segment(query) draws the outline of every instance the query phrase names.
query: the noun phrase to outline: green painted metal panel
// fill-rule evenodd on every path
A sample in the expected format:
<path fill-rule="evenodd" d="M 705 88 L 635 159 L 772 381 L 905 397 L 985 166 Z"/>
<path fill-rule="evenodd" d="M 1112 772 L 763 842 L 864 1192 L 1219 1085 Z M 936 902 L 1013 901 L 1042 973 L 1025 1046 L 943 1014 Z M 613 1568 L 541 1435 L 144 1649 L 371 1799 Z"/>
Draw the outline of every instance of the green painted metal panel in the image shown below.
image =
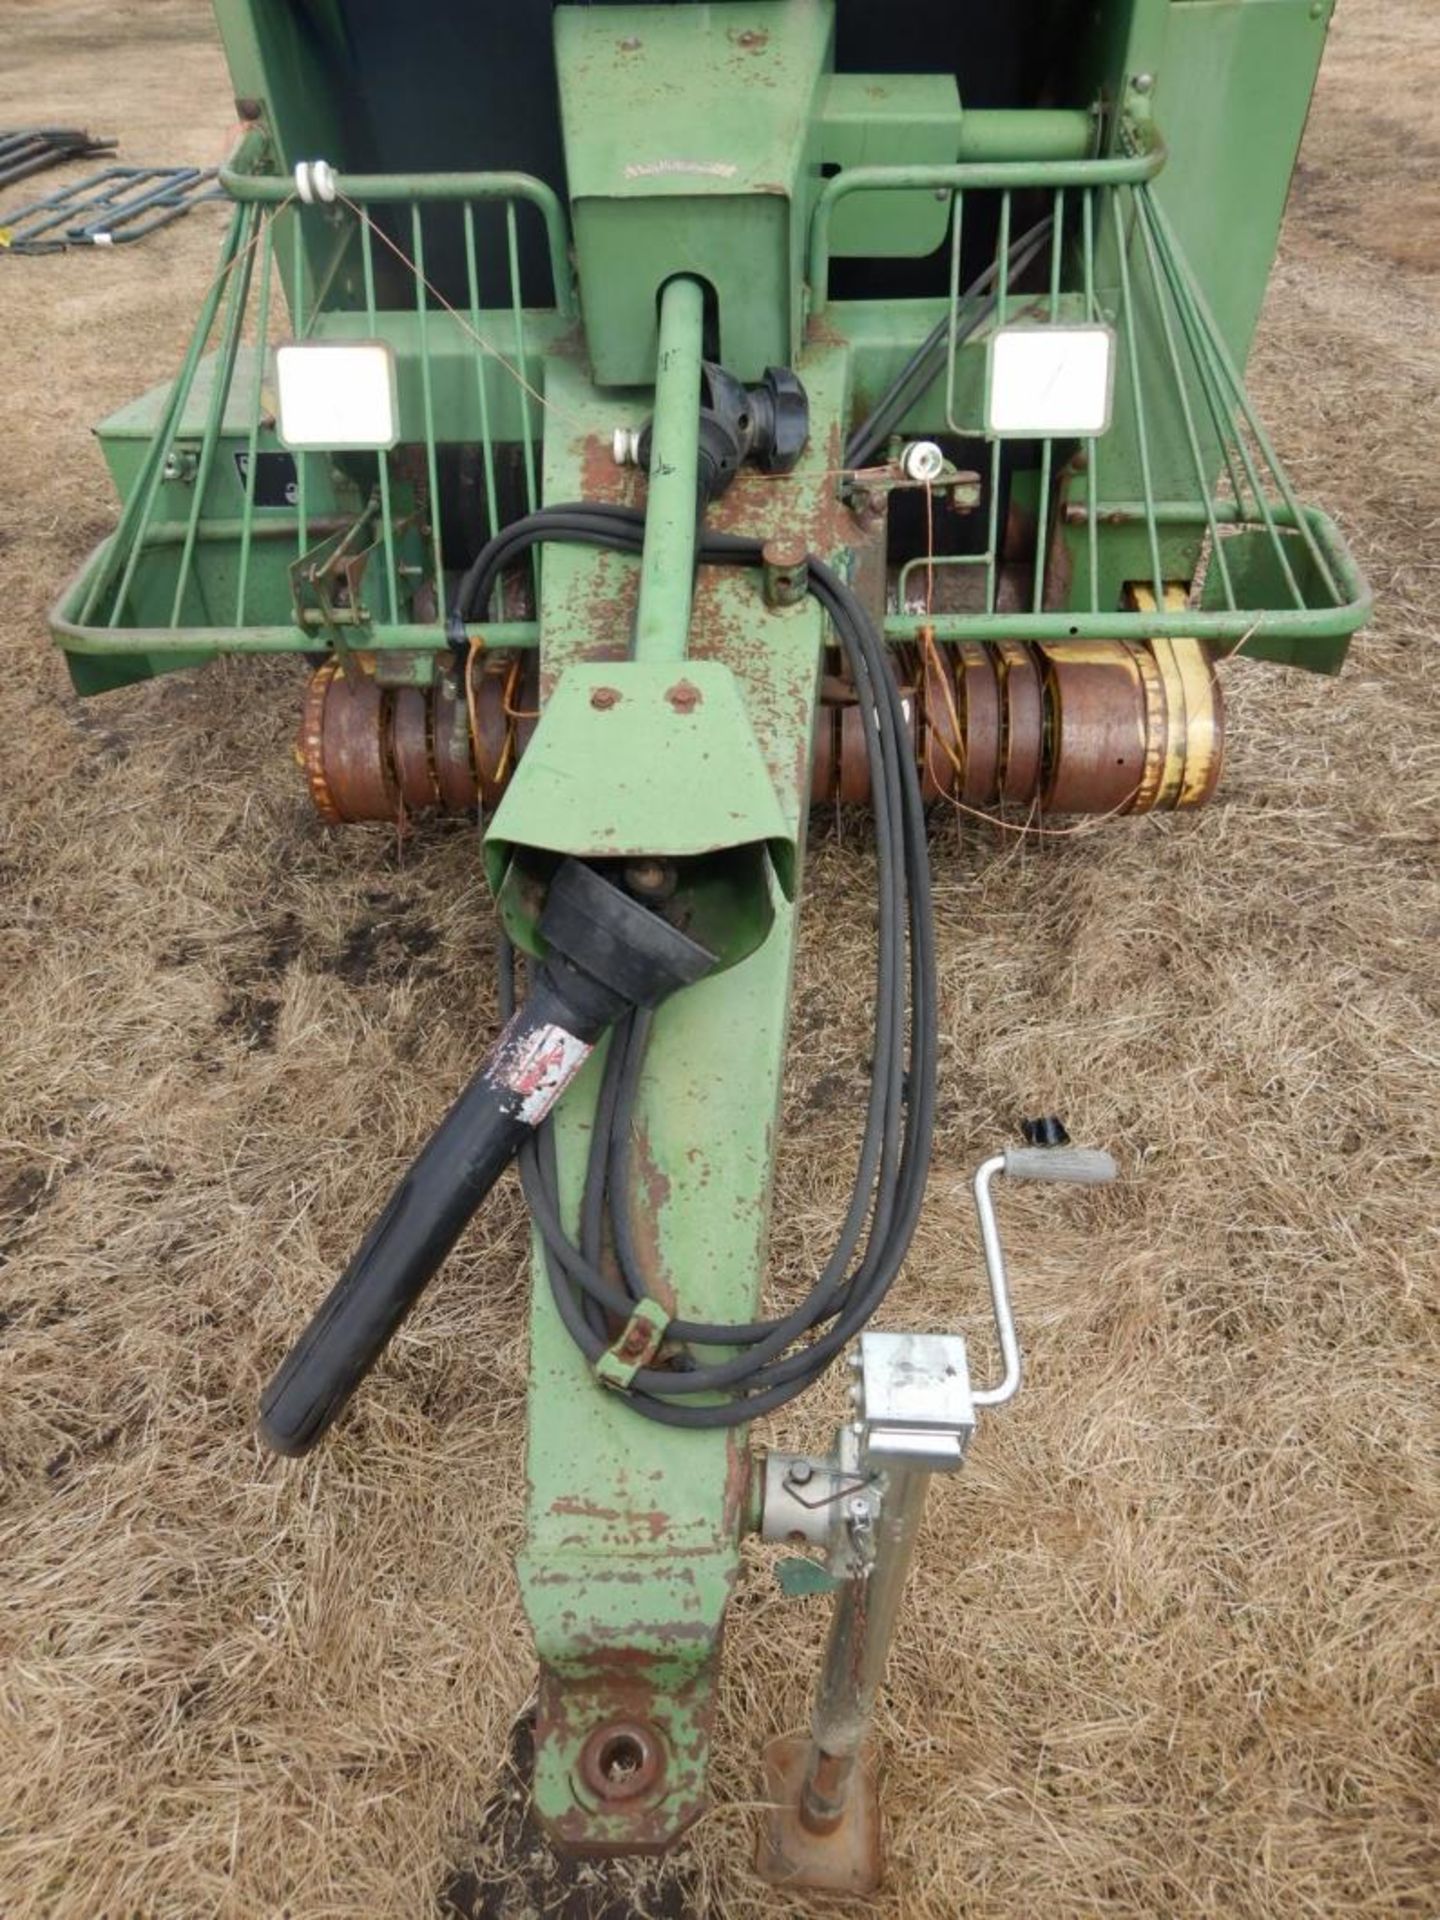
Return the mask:
<path fill-rule="evenodd" d="M 723 1605 L 734 1577 L 750 1486 L 743 1434 L 675 1432 L 657 1447 L 615 1395 L 596 1386 L 557 1316 L 538 1259 L 533 1296 L 528 1540 L 519 1562 L 522 1591 L 543 1667 L 535 1792 L 540 1810 L 556 1830 L 595 1839 L 631 1823 L 586 1807 L 576 1794 L 576 1755 L 600 1716 L 627 1702 L 661 1724 L 671 1755 L 662 1824 L 688 1819 L 700 1810 Z M 751 1314 L 763 1275 L 770 1177 L 794 941 L 795 909 L 776 886 L 770 935 L 751 957 L 667 1002 L 659 1014 L 637 1113 L 635 1218 L 661 1298 L 711 1319 Z M 697 579 L 687 674 L 734 674 L 789 838 L 800 842 L 808 806 L 808 765 L 823 632 L 814 606 L 768 610 L 753 574 L 704 567 Z M 542 687 L 553 690 L 589 659 L 610 662 L 630 629 L 638 570 L 632 560 L 559 546 L 545 554 L 542 599 Z M 643 395 L 618 407 L 566 360 L 551 360 L 547 382 L 546 497 L 635 499 L 639 481 L 609 459 L 611 429 L 644 417 Z M 740 477 L 716 518 L 761 535 L 830 510 L 832 465 L 848 386 L 844 349 L 823 347 L 803 362 L 815 429 L 800 475 L 782 487 L 753 474 Z M 558 1129 L 563 1191 L 571 1208 L 577 1203 L 597 1078 L 592 1067 L 561 1104 Z"/>
<path fill-rule="evenodd" d="M 342 134 L 337 90 L 329 82 L 335 58 L 343 47 L 343 29 L 335 3 L 301 8 L 278 0 L 213 0 L 215 16 L 237 100 L 257 103 L 274 138 L 281 170 L 288 173 L 298 160 L 324 153 L 339 154 Z"/>
<path fill-rule="evenodd" d="M 600 859 L 655 856 L 690 862 L 744 848 L 767 852 L 782 883 L 793 885 L 794 837 L 757 744 L 741 682 L 721 662 L 683 659 L 677 662 L 614 661 L 573 663 L 562 673 L 486 836 L 486 865 L 497 892 L 517 851 Z M 507 897 L 511 935 L 533 951 L 536 906 L 523 890 Z M 732 863 L 728 878 L 719 883 L 727 916 L 742 909 L 747 863 Z M 686 929 L 713 949 L 716 937 L 732 952 L 738 930 L 722 924 L 711 939 L 698 923 Z"/>
<path fill-rule="evenodd" d="M 1285 201 L 1328 24 L 1328 0 L 1177 0 L 1163 20 L 1163 42 L 1150 30 L 1154 87 L 1146 97 L 1164 131 L 1168 158 L 1152 189 L 1174 227 L 1232 356 L 1243 369 L 1266 287 Z M 1114 228 L 1102 234 L 1097 267 L 1102 302 L 1112 314 L 1123 299 L 1122 266 L 1128 277 L 1136 340 L 1139 396 L 1120 383 L 1114 422 L 1104 447 L 1103 486 L 1109 499 L 1136 498 L 1143 490 L 1137 409 L 1142 407 L 1150 441 L 1150 484 L 1158 498 L 1180 498 L 1194 491 L 1194 473 L 1174 380 L 1166 364 L 1162 323 L 1142 232 L 1127 218 L 1123 264 Z M 1204 463 L 1213 474 L 1222 465 L 1218 442 L 1200 423 Z M 1199 548 L 1199 537 L 1177 577 L 1190 578 Z"/>
<path fill-rule="evenodd" d="M 657 347 L 657 299 L 662 283 L 677 273 L 693 274 L 707 283 L 718 315 L 720 353 L 733 373 L 746 380 L 792 358 L 800 323 L 799 273 L 810 169 L 817 165 L 816 101 L 831 54 L 834 19 L 830 0 L 747 0 L 739 4 L 709 6 L 561 8 L 556 13 L 557 66 L 586 335 L 595 379 L 602 385 L 641 384 L 650 380 Z"/>
<path fill-rule="evenodd" d="M 958 159 L 961 133 L 960 98 L 953 74 L 886 75 L 845 73 L 832 75 L 826 83 L 822 106 L 821 157 L 823 166 L 852 167 L 876 163 L 945 165 Z M 831 250 L 838 256 L 922 256 L 935 250 L 944 239 L 948 221 L 947 200 L 925 191 L 888 196 L 883 203 L 855 199 L 839 210 L 834 225 Z"/>
<path fill-rule="evenodd" d="M 1156 108 L 1171 158 L 1156 187 L 1233 354 L 1243 368 L 1266 288 L 1283 212 L 1331 16 L 1331 0 L 1175 0 L 1168 19 L 1164 63 L 1156 81 Z"/>

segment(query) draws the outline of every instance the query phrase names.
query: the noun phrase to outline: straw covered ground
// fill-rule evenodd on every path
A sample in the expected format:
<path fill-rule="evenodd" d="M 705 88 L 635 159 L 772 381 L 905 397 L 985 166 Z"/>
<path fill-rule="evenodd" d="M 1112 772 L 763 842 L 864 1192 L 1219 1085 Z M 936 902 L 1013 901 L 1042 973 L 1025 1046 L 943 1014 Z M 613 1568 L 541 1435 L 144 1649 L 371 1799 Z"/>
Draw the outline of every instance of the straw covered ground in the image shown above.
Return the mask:
<path fill-rule="evenodd" d="M 879 1720 L 892 1869 L 878 1912 L 899 1917 L 1423 1915 L 1440 1908 L 1437 1808 L 1437 1276 L 1440 580 L 1440 14 L 1429 0 L 1346 0 L 1335 28 L 1251 374 L 1300 483 L 1338 512 L 1380 592 L 1379 613 L 1339 683 L 1234 664 L 1228 780 L 1210 812 L 1045 842 L 946 828 L 935 842 L 947 1042 L 938 1159 L 926 1223 L 888 1321 L 948 1328 L 980 1314 L 976 1244 L 959 1182 L 1025 1110 L 1056 1110 L 1124 1162 L 1114 1191 L 1005 1197 L 1030 1374 L 1022 1400 L 986 1425 L 965 1475 L 933 1499 L 907 1626 Z M 525 1255 L 521 1206 L 507 1186 L 329 1447 L 303 1467 L 263 1458 L 249 1432 L 256 1390 L 491 1027 L 491 933 L 470 831 L 326 833 L 289 761 L 299 669 L 219 667 L 79 706 L 44 635 L 44 608 L 114 512 L 88 423 L 173 368 L 219 237 L 210 211 L 134 252 L 0 262 L 6 401 L 0 439 L 1 824 L 0 829 L 0 1901 L 6 1920 L 279 1915 L 414 1920 L 479 1853 L 460 1911 L 529 1914 L 546 1874 L 503 1846 L 490 1796 L 532 1669 L 509 1562 L 521 1532 Z M 210 160 L 225 148 L 232 107 L 200 0 L 8 0 L 0 123 L 83 122 L 123 135 L 127 159 Z M 863 825 L 817 830 L 777 1211 L 777 1272 L 797 1278 L 823 1253 L 842 1204 L 861 1058 L 869 869 Z M 733 1606 L 710 1815 L 668 1870 L 569 1895 L 568 1913 L 797 1913 L 750 1874 L 760 1742 L 803 1720 L 823 1603 L 784 1601 L 755 1549 Z M 827 1387 L 770 1438 L 820 1445 L 837 1411 Z"/>

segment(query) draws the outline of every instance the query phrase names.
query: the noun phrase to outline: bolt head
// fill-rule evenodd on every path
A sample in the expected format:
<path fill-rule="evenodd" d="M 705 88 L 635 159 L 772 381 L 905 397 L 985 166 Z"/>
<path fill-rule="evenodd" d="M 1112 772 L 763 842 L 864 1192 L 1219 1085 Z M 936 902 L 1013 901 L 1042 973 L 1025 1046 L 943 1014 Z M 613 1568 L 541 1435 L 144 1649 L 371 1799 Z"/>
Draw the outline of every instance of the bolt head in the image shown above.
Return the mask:
<path fill-rule="evenodd" d="M 1142 72 L 1133 76 L 1131 83 L 1134 91 L 1141 94 L 1149 93 L 1154 87 L 1154 76 L 1148 72 Z"/>
<path fill-rule="evenodd" d="M 781 535 L 772 537 L 763 544 L 762 559 L 765 565 L 782 570 L 794 570 L 804 565 L 807 558 L 807 550 L 803 541 L 794 537 Z"/>
<path fill-rule="evenodd" d="M 617 689 L 605 685 L 593 689 L 590 696 L 590 704 L 594 709 L 607 710 L 617 705 L 621 697 Z"/>

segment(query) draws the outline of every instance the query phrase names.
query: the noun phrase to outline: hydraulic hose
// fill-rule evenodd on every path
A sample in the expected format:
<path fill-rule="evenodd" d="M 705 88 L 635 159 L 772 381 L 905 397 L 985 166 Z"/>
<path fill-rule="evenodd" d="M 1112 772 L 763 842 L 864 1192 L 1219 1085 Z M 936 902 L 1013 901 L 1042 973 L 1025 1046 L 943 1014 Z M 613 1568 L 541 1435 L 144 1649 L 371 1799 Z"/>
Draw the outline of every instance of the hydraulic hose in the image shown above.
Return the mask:
<path fill-rule="evenodd" d="M 624 1390 L 627 1406 L 662 1424 L 696 1428 L 737 1426 L 803 1392 L 868 1320 L 892 1284 L 910 1246 L 928 1174 L 934 1118 L 937 1014 L 933 924 L 923 803 L 905 716 L 882 639 L 847 585 L 813 556 L 808 563 L 811 591 L 829 615 L 864 704 L 876 723 L 865 732 L 875 810 L 880 895 L 872 1075 L 852 1197 L 834 1250 L 802 1305 L 779 1320 L 730 1324 L 671 1320 L 662 1363 L 639 1367 Z M 554 1137 L 548 1123 L 526 1142 L 520 1154 L 522 1182 L 544 1249 L 548 1276 L 560 1318 L 592 1366 L 608 1351 L 612 1332 L 650 1292 L 629 1228 L 629 1146 L 636 1095 L 651 1023 L 643 1011 L 616 1026 L 593 1125 L 578 1244 L 563 1225 Z M 590 544 L 638 554 L 644 517 L 634 509 L 582 503 L 543 509 L 501 532 L 477 557 L 461 584 L 453 611 L 458 630 L 488 599 L 502 571 L 530 546 L 549 541 Z M 701 530 L 700 563 L 759 566 L 760 542 Z M 513 957 L 505 947 L 501 959 L 502 1011 L 514 1003 Z M 607 1209 L 620 1280 L 601 1269 Z M 694 1350 L 717 1346 L 741 1350 L 732 1358 L 704 1362 Z"/>

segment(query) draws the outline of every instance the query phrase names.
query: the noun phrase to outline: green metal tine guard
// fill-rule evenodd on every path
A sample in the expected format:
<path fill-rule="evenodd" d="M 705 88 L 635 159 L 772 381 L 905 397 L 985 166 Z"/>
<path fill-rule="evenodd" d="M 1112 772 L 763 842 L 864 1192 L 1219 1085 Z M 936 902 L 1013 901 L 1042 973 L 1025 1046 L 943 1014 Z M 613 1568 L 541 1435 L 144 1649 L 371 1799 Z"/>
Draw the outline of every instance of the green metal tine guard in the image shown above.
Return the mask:
<path fill-rule="evenodd" d="M 702 1812 L 725 1613 L 747 1533 L 803 1546 L 838 1596 L 809 1736 L 771 1746 L 761 1871 L 787 1885 L 866 1892 L 882 1870 L 870 1725 L 930 1474 L 961 1466 L 982 1408 L 1011 1398 L 1021 1351 L 990 1195 L 992 1179 L 1108 1180 L 1109 1158 L 1051 1142 L 988 1156 L 974 1188 L 1004 1378 L 976 1388 L 961 1335 L 906 1332 L 903 1269 L 929 1174 L 939 1030 L 926 808 L 1042 831 L 1063 813 L 1120 816 L 1204 804 L 1220 777 L 1226 724 L 1219 666 L 1233 654 L 1336 673 L 1371 598 L 1333 520 L 1296 492 L 1242 379 L 1329 15 L 1310 0 L 1105 0 L 1070 38 L 1041 0 L 905 0 L 880 18 L 854 0 L 453 9 L 417 0 L 398 39 L 372 7 L 311 9 L 303 37 L 280 0 L 215 0 L 246 132 L 218 178 L 234 210 L 180 370 L 99 428 L 120 505 L 117 527 L 59 596 L 51 627 L 82 695 L 231 654 L 305 655 L 296 755 L 324 820 L 410 826 L 432 811 L 480 818 L 506 1025 L 265 1393 L 261 1433 L 279 1452 L 306 1452 L 336 1420 L 513 1155 L 534 1219 L 525 1540 L 516 1571 L 538 1658 L 534 1807 L 556 1844 L 593 1855 L 664 1849 Z M 850 1201 L 805 1297 L 767 1318 L 764 1256 L 808 815 L 812 804 L 869 806 L 876 847 L 874 1035 Z M 854 1369 L 848 1417 L 828 1452 L 751 1452 L 749 1424 L 806 1391 L 843 1351 Z"/>

